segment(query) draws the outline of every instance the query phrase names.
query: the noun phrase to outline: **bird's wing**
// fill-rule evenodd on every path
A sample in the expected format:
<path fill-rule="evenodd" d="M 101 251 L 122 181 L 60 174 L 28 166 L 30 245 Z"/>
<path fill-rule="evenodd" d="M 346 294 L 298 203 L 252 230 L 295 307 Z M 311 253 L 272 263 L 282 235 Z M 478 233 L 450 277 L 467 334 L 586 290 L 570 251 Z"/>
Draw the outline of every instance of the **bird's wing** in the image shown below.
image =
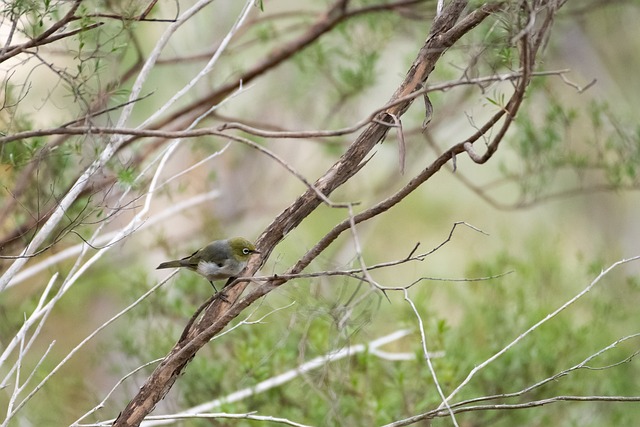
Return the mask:
<path fill-rule="evenodd" d="M 210 263 L 214 263 L 221 267 L 228 261 L 228 256 L 225 255 L 225 252 L 216 248 L 212 244 L 198 250 L 191 255 L 182 259 L 181 261 L 183 265 L 191 267 L 196 268 L 201 261 L 205 261 Z"/>
<path fill-rule="evenodd" d="M 199 254 L 202 259 L 208 262 L 212 262 L 216 264 L 220 267 L 222 267 L 229 261 L 229 257 L 224 254 L 226 253 L 219 251 L 213 251 L 211 247 L 206 247 Z"/>
<path fill-rule="evenodd" d="M 200 260 L 200 258 L 198 254 L 201 250 L 201 249 L 196 251 L 190 255 L 185 257 L 180 260 L 181 265 L 185 266 L 190 267 L 196 268 Z"/>

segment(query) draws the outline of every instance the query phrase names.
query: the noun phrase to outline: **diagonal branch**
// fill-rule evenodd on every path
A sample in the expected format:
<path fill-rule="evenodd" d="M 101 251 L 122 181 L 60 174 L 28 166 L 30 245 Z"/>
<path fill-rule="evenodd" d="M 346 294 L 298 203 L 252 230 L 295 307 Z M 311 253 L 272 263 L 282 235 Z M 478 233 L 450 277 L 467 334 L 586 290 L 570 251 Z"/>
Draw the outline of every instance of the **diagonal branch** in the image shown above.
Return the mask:
<path fill-rule="evenodd" d="M 205 345 L 245 308 L 260 297 L 285 282 L 282 280 L 275 280 L 264 284 L 244 298 L 237 300 L 248 284 L 240 283 L 225 291 L 229 301 L 236 303 L 230 304 L 221 299 L 216 300 L 206 308 L 201 319 L 184 339 L 177 344 L 154 371 L 115 422 L 114 426 L 136 426 L 150 413 L 158 402 L 165 396 L 196 352 Z M 327 196 L 357 173 L 364 166 L 368 155 L 375 145 L 384 140 L 389 130 L 389 115 L 402 116 L 412 103 L 412 99 L 395 105 L 377 115 L 375 122 L 371 123 L 327 172 L 315 182 L 314 189 L 308 189 L 277 217 L 256 242 L 262 254 L 261 259 L 254 259 L 246 269 L 247 276 L 255 273 L 277 244 L 323 202 L 316 192 L 316 190 Z M 419 89 L 427 79 L 444 52 L 462 36 L 502 6 L 502 2 L 485 4 L 465 17 L 457 27 L 456 24 L 467 4 L 467 0 L 453 0 L 436 19 L 428 38 L 418 54 L 402 83 L 392 96 L 390 103 Z"/>
<path fill-rule="evenodd" d="M 51 40 L 48 38 L 64 27 L 74 19 L 75 12 L 76 12 L 83 0 L 75 0 L 69 11 L 57 22 L 48 29 L 36 37 L 24 43 L 17 46 L 11 46 L 7 47 L 5 52 L 0 57 L 0 63 L 5 61 L 10 58 L 19 54 L 27 49 L 59 39 L 60 37 L 56 36 Z M 69 33 L 65 33 L 65 37 L 73 34 Z"/>

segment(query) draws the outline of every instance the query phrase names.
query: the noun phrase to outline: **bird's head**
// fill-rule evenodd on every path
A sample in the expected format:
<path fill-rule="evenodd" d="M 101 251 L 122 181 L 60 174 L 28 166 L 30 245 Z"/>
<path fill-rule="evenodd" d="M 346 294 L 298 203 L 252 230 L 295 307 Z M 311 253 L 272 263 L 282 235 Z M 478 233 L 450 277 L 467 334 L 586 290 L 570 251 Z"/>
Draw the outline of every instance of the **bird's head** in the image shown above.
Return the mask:
<path fill-rule="evenodd" d="M 246 262 L 252 254 L 261 252 L 257 251 L 253 243 L 244 238 L 240 237 L 236 237 L 234 238 L 228 239 L 229 246 L 232 254 L 235 259 L 240 262 Z"/>

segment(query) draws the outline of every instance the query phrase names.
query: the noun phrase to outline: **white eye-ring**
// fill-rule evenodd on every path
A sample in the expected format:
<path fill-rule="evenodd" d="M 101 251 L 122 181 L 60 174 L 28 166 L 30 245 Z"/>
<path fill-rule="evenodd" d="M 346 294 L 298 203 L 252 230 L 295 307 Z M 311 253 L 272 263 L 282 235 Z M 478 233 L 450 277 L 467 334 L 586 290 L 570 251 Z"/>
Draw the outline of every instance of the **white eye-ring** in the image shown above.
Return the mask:
<path fill-rule="evenodd" d="M 242 251 L 243 254 L 246 255 L 250 254 L 251 251 L 247 248 L 243 248 Z"/>

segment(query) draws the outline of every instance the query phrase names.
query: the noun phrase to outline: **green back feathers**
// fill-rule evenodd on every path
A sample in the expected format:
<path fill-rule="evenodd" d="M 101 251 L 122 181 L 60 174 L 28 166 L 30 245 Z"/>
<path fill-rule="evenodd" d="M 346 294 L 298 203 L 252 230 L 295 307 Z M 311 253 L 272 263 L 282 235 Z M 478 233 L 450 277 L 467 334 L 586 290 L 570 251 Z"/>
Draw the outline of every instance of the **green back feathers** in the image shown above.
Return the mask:
<path fill-rule="evenodd" d="M 253 253 L 259 253 L 256 249 L 253 243 L 242 237 L 235 237 L 225 240 L 217 240 L 190 255 L 179 260 L 168 261 L 160 264 L 156 269 L 185 267 L 196 270 L 201 260 L 210 263 L 215 263 L 222 266 L 228 262 L 230 258 L 237 262 L 246 262 Z"/>

